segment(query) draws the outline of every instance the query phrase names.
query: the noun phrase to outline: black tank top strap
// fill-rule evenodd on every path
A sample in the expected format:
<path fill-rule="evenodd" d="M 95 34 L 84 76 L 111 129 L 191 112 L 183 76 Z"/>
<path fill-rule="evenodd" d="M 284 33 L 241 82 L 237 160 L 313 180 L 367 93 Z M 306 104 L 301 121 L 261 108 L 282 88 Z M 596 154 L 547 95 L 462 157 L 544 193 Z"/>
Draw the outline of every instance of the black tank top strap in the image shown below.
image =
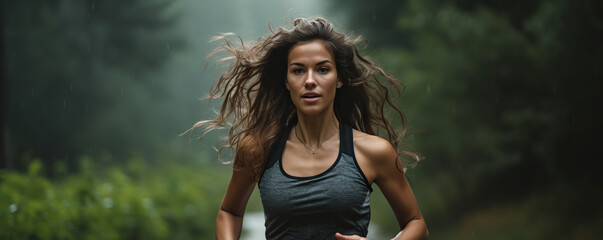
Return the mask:
<path fill-rule="evenodd" d="M 353 133 L 353 128 L 348 125 L 340 121 L 340 141 L 342 141 L 340 147 L 341 145 L 341 152 L 348 154 L 350 156 L 354 157 Z"/>
<path fill-rule="evenodd" d="M 366 176 L 360 167 L 357 160 L 354 152 L 353 133 L 353 128 L 350 126 L 342 122 L 340 122 L 341 145 L 341 152 L 347 154 L 353 158 L 355 166 L 362 177 L 366 185 L 370 190 L 371 193 L 373 190 Z"/>
<path fill-rule="evenodd" d="M 286 142 L 290 131 L 293 127 L 293 124 L 289 124 L 291 125 L 286 126 L 278 137 L 270 152 L 269 158 L 267 160 L 264 166 L 264 170 L 268 168 L 277 162 L 281 157 L 283 153 Z"/>

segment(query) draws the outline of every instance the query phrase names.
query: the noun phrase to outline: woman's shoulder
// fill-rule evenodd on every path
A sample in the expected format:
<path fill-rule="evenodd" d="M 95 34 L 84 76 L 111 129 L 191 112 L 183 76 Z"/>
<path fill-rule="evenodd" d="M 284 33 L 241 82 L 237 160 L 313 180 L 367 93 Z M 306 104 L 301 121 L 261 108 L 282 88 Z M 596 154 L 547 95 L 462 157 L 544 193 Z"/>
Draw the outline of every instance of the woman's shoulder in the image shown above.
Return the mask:
<path fill-rule="evenodd" d="M 354 129 L 353 134 L 354 146 L 356 154 L 359 154 L 365 157 L 373 164 L 377 163 L 377 164 L 381 163 L 390 162 L 397 158 L 397 151 L 390 142 L 378 136 L 373 135 L 362 132 Z"/>
<path fill-rule="evenodd" d="M 236 149 L 234 161 L 235 166 L 241 167 L 245 167 L 257 165 L 258 160 L 264 159 L 263 149 L 261 149 L 261 145 L 259 141 L 255 138 L 251 136 L 244 136 L 239 142 Z"/>

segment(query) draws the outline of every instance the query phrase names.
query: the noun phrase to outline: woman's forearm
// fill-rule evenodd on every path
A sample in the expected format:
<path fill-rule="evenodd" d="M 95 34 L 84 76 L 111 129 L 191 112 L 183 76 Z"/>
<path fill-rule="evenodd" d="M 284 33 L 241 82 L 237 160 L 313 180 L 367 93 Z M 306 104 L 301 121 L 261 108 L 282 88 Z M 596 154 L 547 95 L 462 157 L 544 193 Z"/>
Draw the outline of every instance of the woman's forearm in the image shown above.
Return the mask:
<path fill-rule="evenodd" d="M 240 238 L 241 230 L 242 228 L 243 216 L 236 216 L 224 210 L 220 209 L 216 221 L 216 240 L 236 240 Z"/>
<path fill-rule="evenodd" d="M 414 219 L 416 220 L 411 220 L 404 228 L 394 239 L 394 240 L 427 239 L 428 239 L 428 232 L 426 226 L 425 221 L 421 219 Z"/>

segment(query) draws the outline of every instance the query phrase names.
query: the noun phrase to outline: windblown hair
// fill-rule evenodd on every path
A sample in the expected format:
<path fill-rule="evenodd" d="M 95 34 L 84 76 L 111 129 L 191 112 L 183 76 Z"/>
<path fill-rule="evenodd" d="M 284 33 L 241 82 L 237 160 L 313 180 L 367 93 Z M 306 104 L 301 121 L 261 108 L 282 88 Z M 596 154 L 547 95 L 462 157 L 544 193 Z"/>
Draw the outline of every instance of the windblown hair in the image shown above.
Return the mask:
<path fill-rule="evenodd" d="M 297 123 L 296 109 L 286 88 L 288 54 L 291 48 L 298 43 L 321 39 L 329 50 L 333 53 L 338 77 L 344 85 L 337 90 L 334 102 L 334 112 L 338 119 L 354 128 L 369 134 L 378 135 L 378 129 L 385 129 L 390 143 L 397 149 L 406 128 L 406 121 L 404 115 L 393 103 L 402 93 L 403 87 L 396 79 L 359 54 L 356 45 L 365 40 L 361 37 L 352 38 L 334 30 L 333 25 L 323 18 L 305 19 L 294 19 L 294 26 L 291 30 L 281 27 L 264 38 L 260 38 L 253 46 L 247 47 L 239 36 L 229 32 L 212 40 L 223 40 L 224 44 L 213 51 L 209 57 L 221 52 L 225 52 L 232 55 L 222 60 L 233 60 L 228 71 L 221 76 L 209 92 L 209 99 L 224 98 L 218 116 L 214 119 L 197 122 L 189 131 L 199 127 L 203 128 L 203 134 L 213 129 L 227 125 L 231 127 L 227 142 L 220 150 L 226 147 L 235 148 L 234 169 L 251 168 L 254 181 L 258 179 L 263 170 L 265 162 L 277 138 L 287 125 Z M 387 104 L 400 118 L 403 129 L 398 133 L 386 118 L 384 110 Z M 397 95 L 392 99 L 386 86 L 378 80 L 379 75 L 396 90 Z M 227 37 L 235 35 L 239 38 L 241 45 L 236 47 Z M 418 160 L 414 154 L 406 154 Z"/>

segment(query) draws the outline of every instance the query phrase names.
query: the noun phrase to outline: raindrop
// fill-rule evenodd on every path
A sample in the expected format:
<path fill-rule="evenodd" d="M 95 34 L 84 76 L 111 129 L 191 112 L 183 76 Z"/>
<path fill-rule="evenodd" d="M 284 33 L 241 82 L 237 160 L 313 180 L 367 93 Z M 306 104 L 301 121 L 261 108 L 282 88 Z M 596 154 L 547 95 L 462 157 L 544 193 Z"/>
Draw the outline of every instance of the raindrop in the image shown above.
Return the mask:
<path fill-rule="evenodd" d="M 106 208 L 112 208 L 114 204 L 114 203 L 113 199 L 112 199 L 108 197 L 107 197 L 102 200 L 103 207 L 104 206 Z"/>
<path fill-rule="evenodd" d="M 373 10 L 372 21 L 375 22 L 377 17 L 376 16 L 376 12 L 374 8 Z"/>
<path fill-rule="evenodd" d="M 64 108 L 66 108 L 66 100 L 64 98 Z"/>
<path fill-rule="evenodd" d="M 122 87 L 121 92 L 122 97 L 124 94 L 124 89 Z"/>
<path fill-rule="evenodd" d="M 170 46 L 169 42 L 166 43 L 167 49 L 169 52 L 170 50 Z"/>
<path fill-rule="evenodd" d="M 151 199 L 147 198 L 143 198 L 142 201 L 143 206 L 148 209 L 151 209 L 153 207 L 153 203 Z"/>
<path fill-rule="evenodd" d="M 431 89 L 430 85 L 427 85 L 427 94 L 429 97 L 431 93 Z"/>
<path fill-rule="evenodd" d="M 13 213 L 17 212 L 18 208 L 17 204 L 14 203 L 9 206 L 9 210 L 12 214 Z"/>
<path fill-rule="evenodd" d="M 70 91 L 73 91 L 73 83 L 71 83 Z"/>
<path fill-rule="evenodd" d="M 91 7 L 91 11 L 94 11 L 95 7 L 95 3 L 93 2 Z"/>
<path fill-rule="evenodd" d="M 152 84 L 153 89 L 155 86 L 155 81 L 153 79 Z"/>

